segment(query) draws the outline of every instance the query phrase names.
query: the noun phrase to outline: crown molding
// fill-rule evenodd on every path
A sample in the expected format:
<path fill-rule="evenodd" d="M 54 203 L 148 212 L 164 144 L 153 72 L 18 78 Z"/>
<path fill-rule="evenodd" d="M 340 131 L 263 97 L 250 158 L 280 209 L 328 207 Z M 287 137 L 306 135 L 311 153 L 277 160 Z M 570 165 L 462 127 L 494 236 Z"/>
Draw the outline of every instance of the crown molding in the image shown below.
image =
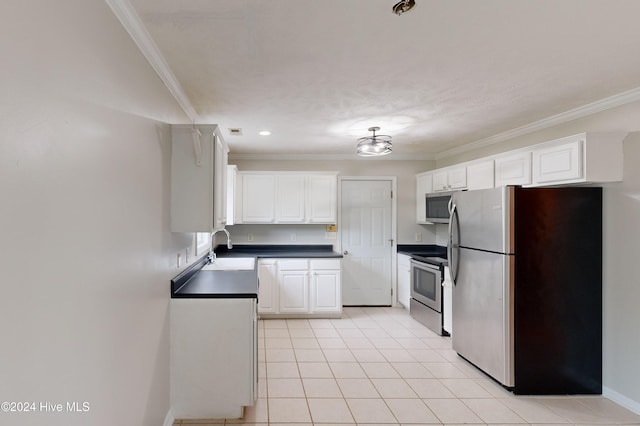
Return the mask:
<path fill-rule="evenodd" d="M 131 4 L 128 0 L 105 0 L 125 29 L 151 65 L 185 113 L 192 122 L 198 121 L 199 117 L 182 87 L 173 73 L 157 45 L 153 40 L 139 16 Z"/>
<path fill-rule="evenodd" d="M 469 143 L 462 146 L 441 152 L 435 155 L 436 160 L 442 159 L 483 147 L 489 146 L 500 142 L 542 130 L 577 119 L 633 102 L 640 101 L 640 87 L 638 87 L 582 106 L 577 108 L 536 121 L 492 136 Z"/>
<path fill-rule="evenodd" d="M 430 154 L 393 154 L 377 157 L 360 157 L 355 154 L 264 154 L 250 153 L 245 154 L 239 153 L 237 154 L 229 153 L 229 161 L 346 161 L 404 161 L 409 160 L 426 161 L 435 160 L 434 156 Z"/>

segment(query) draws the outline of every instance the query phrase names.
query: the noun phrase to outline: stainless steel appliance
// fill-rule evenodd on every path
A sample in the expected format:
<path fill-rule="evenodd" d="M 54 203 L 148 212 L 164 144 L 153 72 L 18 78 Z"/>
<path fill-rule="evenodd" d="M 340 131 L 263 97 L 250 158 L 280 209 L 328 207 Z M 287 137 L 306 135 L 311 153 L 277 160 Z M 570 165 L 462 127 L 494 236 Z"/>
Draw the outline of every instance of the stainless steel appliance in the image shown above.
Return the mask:
<path fill-rule="evenodd" d="M 434 223 L 449 223 L 450 213 L 450 202 L 452 193 L 448 192 L 444 193 L 430 193 L 425 195 L 426 215 L 426 221 Z"/>
<path fill-rule="evenodd" d="M 444 266 L 446 263 L 446 259 L 432 257 L 422 258 L 419 262 L 415 257 L 410 260 L 411 278 L 411 298 L 409 307 L 411 316 L 435 332 L 440 335 L 448 335 L 443 326 L 443 296 Z"/>
<path fill-rule="evenodd" d="M 493 189 L 455 193 L 452 197 L 449 250 L 449 263 L 453 285 L 453 350 L 502 384 L 520 394 L 601 394 L 602 387 L 602 188 L 535 188 L 503 187 Z"/>

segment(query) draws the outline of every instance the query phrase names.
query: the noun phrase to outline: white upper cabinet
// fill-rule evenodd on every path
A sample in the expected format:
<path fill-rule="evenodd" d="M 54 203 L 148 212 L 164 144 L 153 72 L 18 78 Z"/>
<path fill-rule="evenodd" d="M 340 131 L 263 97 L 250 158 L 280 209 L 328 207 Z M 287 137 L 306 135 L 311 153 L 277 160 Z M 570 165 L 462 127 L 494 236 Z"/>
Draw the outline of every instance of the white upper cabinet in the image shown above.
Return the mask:
<path fill-rule="evenodd" d="M 466 167 L 462 166 L 463 167 L 453 167 L 439 170 L 433 172 L 433 192 L 463 189 L 467 187 L 467 172 Z"/>
<path fill-rule="evenodd" d="M 337 172 L 238 172 L 235 198 L 242 198 L 242 223 L 318 223 L 335 224 L 337 217 Z"/>
<path fill-rule="evenodd" d="M 288 174 L 286 175 L 276 175 L 276 199 L 275 206 L 276 210 L 275 223 L 304 223 L 305 219 L 305 175 Z"/>
<path fill-rule="evenodd" d="M 230 151 L 220 136 L 215 138 L 214 171 L 214 230 L 223 229 L 227 222 L 227 189 L 228 153 Z"/>
<path fill-rule="evenodd" d="M 467 189 L 470 190 L 494 188 L 494 160 L 486 160 L 469 164 L 467 167 Z"/>
<path fill-rule="evenodd" d="M 498 187 L 509 185 L 527 185 L 531 183 L 531 152 L 516 152 L 518 153 L 509 154 L 495 158 L 495 186 Z"/>
<path fill-rule="evenodd" d="M 337 174 L 311 174 L 306 177 L 306 221 L 310 223 L 323 223 L 332 224 L 336 223 L 337 215 Z"/>
<path fill-rule="evenodd" d="M 172 130 L 171 177 L 171 231 L 176 232 L 211 232 L 225 226 L 226 220 L 226 189 L 227 157 L 228 149 L 218 130 L 217 125 L 173 125 Z"/>
<path fill-rule="evenodd" d="M 227 208 L 226 219 L 227 225 L 232 225 L 237 223 L 236 200 L 235 201 L 236 190 L 237 166 L 233 165 L 227 165 L 227 190 L 226 194 L 227 202 L 226 200 Z"/>
<path fill-rule="evenodd" d="M 582 133 L 541 144 L 534 147 L 532 153 L 533 185 L 537 186 L 589 182 L 612 182 L 622 180 L 623 165 L 622 142 L 627 133 Z"/>
<path fill-rule="evenodd" d="M 243 174 L 242 181 L 242 223 L 273 223 L 275 220 L 275 176 L 272 174 Z"/>
<path fill-rule="evenodd" d="M 425 195 L 429 193 L 433 192 L 433 175 L 430 173 L 423 173 L 416 175 L 416 223 L 426 223 L 426 206 Z"/>

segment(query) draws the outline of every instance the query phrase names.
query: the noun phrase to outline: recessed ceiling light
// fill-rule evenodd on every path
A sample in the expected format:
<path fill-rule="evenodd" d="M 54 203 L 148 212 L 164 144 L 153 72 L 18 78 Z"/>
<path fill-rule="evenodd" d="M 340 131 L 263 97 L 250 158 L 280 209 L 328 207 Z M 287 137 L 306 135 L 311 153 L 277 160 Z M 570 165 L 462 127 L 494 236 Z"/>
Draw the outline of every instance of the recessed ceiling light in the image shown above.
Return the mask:
<path fill-rule="evenodd" d="M 271 135 L 271 132 L 266 130 L 264 130 L 259 132 L 259 135 L 263 136 L 267 136 Z"/>

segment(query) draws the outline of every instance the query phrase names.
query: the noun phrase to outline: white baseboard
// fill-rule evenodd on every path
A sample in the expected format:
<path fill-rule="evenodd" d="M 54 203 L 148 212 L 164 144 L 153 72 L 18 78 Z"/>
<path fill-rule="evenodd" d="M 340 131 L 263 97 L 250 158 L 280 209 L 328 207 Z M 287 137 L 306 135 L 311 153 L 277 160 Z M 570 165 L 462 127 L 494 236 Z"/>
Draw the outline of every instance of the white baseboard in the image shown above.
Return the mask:
<path fill-rule="evenodd" d="M 639 415 L 640 415 L 640 402 L 631 399 L 605 386 L 603 388 L 603 396 L 622 406 Z"/>
<path fill-rule="evenodd" d="M 163 426 L 172 426 L 175 420 L 174 414 L 172 409 L 169 409 L 164 421 Z"/>

